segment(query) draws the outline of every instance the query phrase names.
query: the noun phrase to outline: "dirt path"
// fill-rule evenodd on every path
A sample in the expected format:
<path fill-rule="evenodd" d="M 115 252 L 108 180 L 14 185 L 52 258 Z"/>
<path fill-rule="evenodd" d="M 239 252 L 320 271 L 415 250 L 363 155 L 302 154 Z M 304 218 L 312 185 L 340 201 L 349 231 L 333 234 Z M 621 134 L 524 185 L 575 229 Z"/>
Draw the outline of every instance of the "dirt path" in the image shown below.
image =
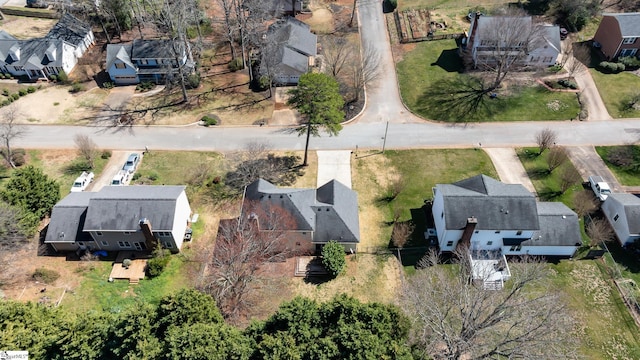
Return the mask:
<path fill-rule="evenodd" d="M 536 191 L 522 164 L 513 148 L 485 148 L 484 150 L 490 157 L 502 182 L 509 184 L 521 184 L 535 195 Z"/>

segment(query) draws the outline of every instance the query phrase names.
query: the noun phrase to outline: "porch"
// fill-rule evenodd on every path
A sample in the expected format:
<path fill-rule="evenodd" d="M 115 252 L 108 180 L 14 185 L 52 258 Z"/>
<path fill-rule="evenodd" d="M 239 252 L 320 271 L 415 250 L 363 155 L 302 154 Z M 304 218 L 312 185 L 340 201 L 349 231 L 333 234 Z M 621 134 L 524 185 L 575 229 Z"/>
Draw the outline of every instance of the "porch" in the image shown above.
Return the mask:
<path fill-rule="evenodd" d="M 473 282 L 481 283 L 485 290 L 501 290 L 504 285 L 504 281 L 507 281 L 511 276 L 507 261 L 501 250 L 471 250 L 469 254 L 470 258 Z"/>

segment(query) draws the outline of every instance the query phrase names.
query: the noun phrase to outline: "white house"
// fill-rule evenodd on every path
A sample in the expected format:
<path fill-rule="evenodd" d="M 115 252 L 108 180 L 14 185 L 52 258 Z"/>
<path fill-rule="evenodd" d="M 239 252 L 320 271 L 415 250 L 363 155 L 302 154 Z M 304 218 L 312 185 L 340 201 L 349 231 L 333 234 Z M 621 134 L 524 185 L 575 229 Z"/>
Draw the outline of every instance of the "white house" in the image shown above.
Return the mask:
<path fill-rule="evenodd" d="M 640 198 L 628 193 L 613 193 L 608 196 L 601 206 L 603 212 L 609 223 L 613 228 L 617 238 L 623 246 L 630 245 L 640 238 Z"/>
<path fill-rule="evenodd" d="M 191 209 L 183 186 L 106 186 L 98 192 L 85 192 L 71 193 L 54 206 L 44 243 L 51 244 L 56 251 L 75 251 L 79 249 L 117 251 L 124 250 L 144 251 L 159 245 L 175 253 L 179 252 L 190 220 Z"/>
<path fill-rule="evenodd" d="M 517 17 L 499 16 L 485 16 L 479 13 L 471 19 L 470 29 L 466 41 L 466 49 L 470 54 L 474 67 L 492 67 L 499 61 L 508 61 L 520 66 L 550 66 L 555 65 L 561 51 L 560 28 L 556 25 L 536 24 L 530 16 Z M 517 32 L 509 29 L 519 29 Z"/>
<path fill-rule="evenodd" d="M 471 250 L 498 251 L 506 255 L 572 256 L 581 243 L 577 214 L 561 203 L 537 202 L 535 196 L 520 184 L 505 184 L 485 175 L 480 175 L 451 184 L 438 184 L 433 189 L 434 198 L 432 210 L 440 251 L 450 252 L 455 250 L 459 243 L 467 243 Z"/>

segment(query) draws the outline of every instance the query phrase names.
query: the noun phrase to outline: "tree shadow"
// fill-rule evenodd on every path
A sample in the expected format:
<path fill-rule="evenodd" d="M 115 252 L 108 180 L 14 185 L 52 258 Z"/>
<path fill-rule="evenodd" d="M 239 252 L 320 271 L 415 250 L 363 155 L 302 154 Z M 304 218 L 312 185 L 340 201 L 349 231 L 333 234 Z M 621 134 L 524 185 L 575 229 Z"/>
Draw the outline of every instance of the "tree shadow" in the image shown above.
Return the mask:
<path fill-rule="evenodd" d="M 549 172 L 547 168 L 537 168 L 529 171 L 527 173 L 530 179 L 535 180 L 539 180 L 548 178 L 551 174 Z"/>
<path fill-rule="evenodd" d="M 433 66 L 438 66 L 444 70 L 448 72 L 453 72 L 462 73 L 464 69 L 463 63 L 458 54 L 458 49 L 452 49 L 448 50 L 443 50 L 436 61 L 430 65 Z"/>
<path fill-rule="evenodd" d="M 400 252 L 400 260 L 403 266 L 411 266 L 415 267 L 424 256 L 430 247 L 430 242 L 425 235 L 427 228 L 433 226 L 433 222 L 430 215 L 431 211 L 430 206 L 425 205 L 425 206 L 418 208 L 410 209 L 411 219 L 407 222 L 411 222 L 414 226 L 413 232 L 402 249 L 396 249 L 390 239 L 389 246 L 393 255 L 397 257 Z"/>
<path fill-rule="evenodd" d="M 615 240 L 607 243 L 607 247 L 611 255 L 617 264 L 624 266 L 627 270 L 633 273 L 640 273 L 640 260 L 638 257 L 640 253 L 636 248 L 632 246 L 628 248 L 623 248 L 617 240 Z"/>
<path fill-rule="evenodd" d="M 84 171 L 90 171 L 91 169 L 87 162 L 81 159 L 78 159 L 74 160 L 63 168 L 64 173 L 68 175 L 72 175 L 80 173 Z"/>
<path fill-rule="evenodd" d="M 545 201 L 549 201 L 554 200 L 563 194 L 561 191 L 554 190 L 547 187 L 545 187 L 545 188 L 538 192 L 538 193 L 540 200 Z"/>

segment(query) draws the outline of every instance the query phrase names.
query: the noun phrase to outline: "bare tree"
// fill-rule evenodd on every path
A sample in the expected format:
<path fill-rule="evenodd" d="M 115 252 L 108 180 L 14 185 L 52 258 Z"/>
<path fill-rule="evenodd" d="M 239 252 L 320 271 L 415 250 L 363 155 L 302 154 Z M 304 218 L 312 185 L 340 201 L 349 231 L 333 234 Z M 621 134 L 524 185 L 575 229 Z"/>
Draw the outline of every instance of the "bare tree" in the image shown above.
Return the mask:
<path fill-rule="evenodd" d="M 564 166 L 560 175 L 560 189 L 561 193 L 565 193 L 572 186 L 577 184 L 581 182 L 582 180 L 581 176 L 577 170 L 572 166 Z"/>
<path fill-rule="evenodd" d="M 568 152 L 566 148 L 561 146 L 553 146 L 550 151 L 546 159 L 547 164 L 549 173 L 553 172 L 557 168 L 563 164 L 568 160 Z"/>
<path fill-rule="evenodd" d="M 606 219 L 598 218 L 596 219 L 591 219 L 591 220 L 586 227 L 587 234 L 591 240 L 590 245 L 594 247 L 612 240 L 614 239 L 614 232 L 609 224 Z"/>
<path fill-rule="evenodd" d="M 266 208 L 257 203 L 245 205 L 239 219 L 221 221 L 212 258 L 208 264 L 208 272 L 205 276 L 200 287 L 206 292 L 212 295 L 220 309 L 224 317 L 234 322 L 243 316 L 252 305 L 250 295 L 260 281 L 259 271 L 262 266 L 269 262 L 282 261 L 288 257 L 294 255 L 293 251 L 287 248 L 287 236 L 286 230 L 291 228 L 294 221 L 284 209 L 271 207 Z"/>
<path fill-rule="evenodd" d="M 217 20 L 223 23 L 223 30 L 219 32 L 223 33 L 226 41 L 229 45 L 230 50 L 232 59 L 236 59 L 237 56 L 235 47 L 234 45 L 237 38 L 239 29 L 238 19 L 236 17 L 235 4 L 235 0 L 217 0 L 216 3 L 220 7 L 221 19 Z"/>
<path fill-rule="evenodd" d="M 552 286 L 546 265 L 536 258 L 525 258 L 510 264 L 512 276 L 502 290 L 486 290 L 481 286 L 474 285 L 469 250 L 465 249 L 457 253 L 459 267 L 436 265 L 437 256 L 429 257 L 420 262 L 425 268 L 409 278 L 403 287 L 400 301 L 403 308 L 414 322 L 412 329 L 416 349 L 420 349 L 426 358 L 441 359 L 546 359 L 569 358 L 573 356 L 575 343 L 571 337 L 572 323 L 561 298 Z"/>
<path fill-rule="evenodd" d="M 382 66 L 380 53 L 369 43 L 365 43 L 359 61 L 357 55 L 352 62 L 351 67 L 352 84 L 351 88 L 353 93 L 351 101 L 346 103 L 358 102 L 366 87 L 373 87 L 382 74 Z"/>
<path fill-rule="evenodd" d="M 403 248 L 404 246 L 411 236 L 415 228 L 415 226 L 410 222 L 395 222 L 391 237 L 392 242 L 395 247 L 399 248 Z"/>
<path fill-rule="evenodd" d="M 534 23 L 523 11 L 509 8 L 504 16 L 492 16 L 490 25 L 477 28 L 474 38 L 480 36 L 480 44 L 475 51 L 475 67 L 487 72 L 492 79 L 484 90 L 490 92 L 498 88 L 511 71 L 526 64 L 527 58 L 531 52 L 543 46 L 544 40 L 542 33 L 542 25 Z"/>
<path fill-rule="evenodd" d="M 340 74 L 347 64 L 349 59 L 353 56 L 353 47 L 345 37 L 333 35 L 322 36 L 321 42 L 323 46 L 323 53 L 324 62 L 332 76 L 335 78 Z"/>
<path fill-rule="evenodd" d="M 89 168 L 93 169 L 95 159 L 98 154 L 97 144 L 86 134 L 76 134 L 74 137 L 74 141 L 76 145 L 79 154 L 88 164 Z"/>
<path fill-rule="evenodd" d="M 12 146 L 12 142 L 16 139 L 22 137 L 26 134 L 27 130 L 24 126 L 18 123 L 18 117 L 21 115 L 20 110 L 17 104 L 11 104 L 3 109 L 0 121 L 0 138 L 2 142 L 2 154 L 9 166 L 16 168 L 14 161 L 14 155 Z"/>
<path fill-rule="evenodd" d="M 555 131 L 554 131 L 549 128 L 546 128 L 536 133 L 535 140 L 538 146 L 540 155 L 547 149 L 554 145 L 557 139 L 557 135 Z"/>
<path fill-rule="evenodd" d="M 592 191 L 582 190 L 583 191 L 575 192 L 573 200 L 574 210 L 581 218 L 591 213 L 597 209 L 596 199 Z"/>
<path fill-rule="evenodd" d="M 16 275 L 13 270 L 14 266 L 12 265 L 13 261 L 20 260 L 16 257 L 16 253 L 26 248 L 29 244 L 29 239 L 25 230 L 21 222 L 20 210 L 2 201 L 0 204 L 0 285 L 10 283 L 16 280 Z"/>
<path fill-rule="evenodd" d="M 566 47 L 563 53 L 564 61 L 564 67 L 570 77 L 581 72 L 586 71 L 591 59 L 591 50 L 589 46 L 583 43 L 573 43 Z"/>

